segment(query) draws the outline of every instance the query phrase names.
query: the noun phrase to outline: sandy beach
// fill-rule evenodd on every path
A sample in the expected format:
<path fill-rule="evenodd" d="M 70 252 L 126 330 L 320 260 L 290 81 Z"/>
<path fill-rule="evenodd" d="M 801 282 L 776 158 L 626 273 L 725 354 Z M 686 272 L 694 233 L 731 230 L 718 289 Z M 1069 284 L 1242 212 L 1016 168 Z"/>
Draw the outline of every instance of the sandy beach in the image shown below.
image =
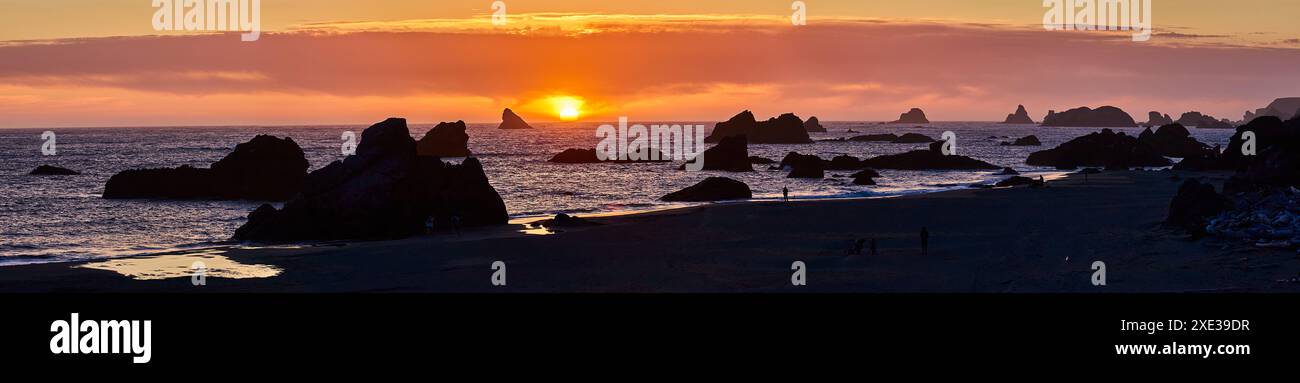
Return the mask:
<path fill-rule="evenodd" d="M 122 258 L 106 261 L 27 265 L 0 268 L 0 291 L 13 292 L 799 292 L 1059 292 L 1082 293 L 1127 292 L 1263 292 L 1300 291 L 1300 283 L 1280 281 L 1297 277 L 1296 253 L 1213 239 L 1193 240 L 1159 225 L 1179 184 L 1168 171 L 1130 171 L 1066 177 L 1043 188 L 972 189 L 884 199 L 868 199 L 729 203 L 621 216 L 590 218 L 602 225 L 560 229 L 551 235 L 523 234 L 519 225 L 390 241 L 231 249 Z M 188 266 L 192 259 L 204 259 L 211 269 L 202 286 L 194 286 Z M 877 238 L 878 256 L 848 254 L 858 238 Z M 807 286 L 791 286 L 791 264 L 797 260 L 807 263 Z M 490 281 L 495 260 L 507 264 L 507 286 L 493 286 Z M 1106 262 L 1108 285 L 1092 286 L 1092 262 Z M 931 231 L 929 255 L 920 254 L 919 228 Z M 1217 184 L 1224 175 L 1200 174 Z"/>

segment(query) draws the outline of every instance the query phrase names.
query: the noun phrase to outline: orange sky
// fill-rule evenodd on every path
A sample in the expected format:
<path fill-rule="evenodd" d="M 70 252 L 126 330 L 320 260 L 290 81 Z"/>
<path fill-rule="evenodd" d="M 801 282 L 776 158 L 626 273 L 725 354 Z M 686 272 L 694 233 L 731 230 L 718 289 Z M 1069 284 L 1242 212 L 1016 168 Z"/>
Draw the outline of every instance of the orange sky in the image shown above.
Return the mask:
<path fill-rule="evenodd" d="M 808 0 L 808 26 L 790 26 L 790 1 L 506 1 L 511 19 L 505 28 L 489 24 L 490 1 L 263 1 L 263 32 L 259 42 L 240 42 L 236 35 L 164 34 L 152 31 L 148 1 L 0 2 L 0 83 L 0 127 L 367 123 L 398 115 L 418 122 L 499 120 L 501 108 L 513 107 L 531 121 L 558 120 L 557 97 L 581 101 L 584 120 L 611 120 L 624 115 L 634 120 L 717 121 L 748 108 L 763 116 L 789 112 L 831 120 L 888 120 L 911 107 L 923 107 L 933 120 L 999 120 L 1023 103 L 1037 119 L 1051 109 L 1114 104 L 1143 120 L 1148 109 L 1173 114 L 1195 110 L 1233 119 L 1276 98 L 1300 95 L 1300 31 L 1285 15 L 1298 14 L 1300 1 L 1250 1 L 1154 0 L 1155 36 L 1150 42 L 1132 42 L 1126 33 L 1043 31 L 1041 0 L 847 1 Z"/>

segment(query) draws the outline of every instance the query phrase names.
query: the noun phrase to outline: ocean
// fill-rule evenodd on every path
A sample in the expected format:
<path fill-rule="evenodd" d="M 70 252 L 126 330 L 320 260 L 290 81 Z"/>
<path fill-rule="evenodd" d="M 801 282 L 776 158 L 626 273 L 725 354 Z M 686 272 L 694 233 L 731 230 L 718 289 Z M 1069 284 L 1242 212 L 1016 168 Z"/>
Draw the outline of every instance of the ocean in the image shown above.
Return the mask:
<path fill-rule="evenodd" d="M 292 138 L 302 147 L 313 171 L 341 158 L 342 132 L 361 133 L 368 125 L 328 126 L 86 128 L 0 130 L 0 265 L 98 258 L 220 246 L 239 245 L 228 239 L 260 201 L 102 200 L 103 186 L 112 175 L 126 169 L 188 165 L 206 167 L 230 153 L 235 146 L 261 133 Z M 786 172 L 767 170 L 767 165 L 756 165 L 753 173 L 691 172 L 676 170 L 680 163 L 612 164 L 553 164 L 545 161 L 567 148 L 592 148 L 600 139 L 594 135 L 599 122 L 534 123 L 535 130 L 497 130 L 495 124 L 468 124 L 469 147 L 482 162 L 490 181 L 503 198 L 512 218 L 548 216 L 558 213 L 583 214 L 648 210 L 679 206 L 658 201 L 660 197 L 717 174 L 749 183 L 757 199 L 776 199 L 787 186 L 793 198 L 846 198 L 883 197 L 963 188 L 970 184 L 1000 180 L 995 171 L 882 171 L 877 186 L 854 186 L 845 172 L 829 172 L 825 180 L 786 179 Z M 873 122 L 821 122 L 830 132 L 810 134 L 815 141 L 877 133 L 921 133 L 937 139 L 946 130 L 957 134 L 958 153 L 1031 175 L 1059 173 L 1055 169 L 1026 166 L 1023 160 L 1034 151 L 1047 149 L 1100 128 L 1054 128 L 981 122 L 945 122 L 926 125 L 883 125 Z M 750 154 L 779 161 L 788 151 L 820 155 L 824 160 L 843 153 L 863 158 L 924 148 L 925 144 L 820 142 L 800 145 L 749 145 Z M 1193 135 L 1203 143 L 1226 145 L 1232 129 L 1192 129 Z M 82 172 L 76 176 L 30 176 L 26 173 L 44 163 Z M 1002 146 L 998 143 L 1036 134 L 1044 144 L 1040 147 Z M 56 155 L 42 155 L 42 132 L 56 132 Z M 412 136 L 418 140 L 433 124 L 412 124 Z M 1141 128 L 1116 129 L 1136 136 Z M 712 129 L 714 122 L 693 122 Z"/>

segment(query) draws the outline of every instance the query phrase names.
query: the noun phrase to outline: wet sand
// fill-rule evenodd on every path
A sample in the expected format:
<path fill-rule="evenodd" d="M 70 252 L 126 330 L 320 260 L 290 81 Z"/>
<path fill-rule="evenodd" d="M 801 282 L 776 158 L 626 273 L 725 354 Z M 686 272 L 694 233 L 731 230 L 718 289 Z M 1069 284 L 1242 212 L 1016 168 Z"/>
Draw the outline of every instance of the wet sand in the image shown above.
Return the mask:
<path fill-rule="evenodd" d="M 201 253 L 229 270 L 214 270 L 196 287 L 186 266 L 173 257 L 196 257 L 194 253 L 120 258 L 107 265 L 103 261 L 0 267 L 0 292 L 786 292 L 1297 292 L 1300 283 L 1278 281 L 1300 276 L 1300 259 L 1293 250 L 1269 249 L 1211 239 L 1193 240 L 1159 225 L 1181 180 L 1172 180 L 1170 171 L 1136 171 L 1070 176 L 1050 183 L 1048 188 L 971 189 L 895 198 L 729 203 L 629 215 L 591 218 L 603 225 L 568 228 L 551 235 L 522 234 L 519 226 L 472 230 L 393 241 L 320 244 L 306 247 L 234 248 Z M 879 254 L 848 254 L 858 238 L 876 238 Z M 791 286 L 791 264 L 799 260 L 807 265 L 807 286 Z M 1092 285 L 1093 261 L 1106 262 L 1107 286 Z M 491 284 L 494 261 L 506 263 L 506 287 Z M 929 255 L 921 255 L 919 232 L 925 226 L 931 233 Z M 1204 177 L 1218 184 L 1225 174 L 1182 174 Z M 132 278 L 113 270 L 131 270 Z"/>

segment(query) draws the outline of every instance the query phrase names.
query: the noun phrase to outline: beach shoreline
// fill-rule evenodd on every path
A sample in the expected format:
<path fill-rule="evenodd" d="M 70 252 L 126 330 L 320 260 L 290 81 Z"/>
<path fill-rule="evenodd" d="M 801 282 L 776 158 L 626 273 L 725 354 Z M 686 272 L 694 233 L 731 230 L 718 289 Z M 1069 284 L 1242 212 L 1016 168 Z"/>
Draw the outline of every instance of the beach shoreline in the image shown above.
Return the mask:
<path fill-rule="evenodd" d="M 1171 171 L 1123 171 L 1084 176 L 1073 174 L 1050 182 L 1047 188 L 966 189 L 883 198 L 839 198 L 783 201 L 745 201 L 681 207 L 644 212 L 586 217 L 599 225 L 555 229 L 546 235 L 528 234 L 518 224 L 388 241 L 340 242 L 255 248 L 235 247 L 202 250 L 231 270 L 215 270 L 196 286 L 192 272 L 167 257 L 194 256 L 194 251 L 95 260 L 0 267 L 0 291 L 15 292 L 759 292 L 1244 292 L 1300 291 L 1300 284 L 1279 281 L 1297 276 L 1294 251 L 1261 248 L 1209 238 L 1193 241 L 1159 225 L 1179 184 Z M 791 264 L 797 261 L 807 264 L 808 285 L 791 286 Z M 1090 284 L 1094 261 L 1106 262 L 1109 281 L 1105 287 Z M 876 238 L 880 254 L 851 254 L 854 241 Z M 507 264 L 508 285 L 495 287 L 490 280 L 495 262 Z M 924 226 L 933 234 L 928 255 L 921 255 L 917 232 Z M 1218 183 L 1227 173 L 1205 173 L 1194 176 Z M 170 267 L 152 272 L 153 278 L 140 278 L 140 268 Z M 242 275 L 240 266 L 250 266 L 256 275 Z"/>

